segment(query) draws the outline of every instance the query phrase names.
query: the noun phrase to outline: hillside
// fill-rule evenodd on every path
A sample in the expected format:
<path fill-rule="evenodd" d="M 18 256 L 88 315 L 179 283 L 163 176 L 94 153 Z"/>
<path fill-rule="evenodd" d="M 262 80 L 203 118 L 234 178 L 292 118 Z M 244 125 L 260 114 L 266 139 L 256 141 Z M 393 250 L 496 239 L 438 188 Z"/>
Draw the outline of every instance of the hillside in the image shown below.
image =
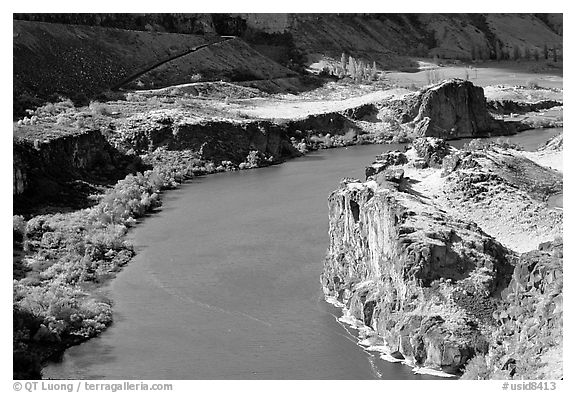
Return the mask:
<path fill-rule="evenodd" d="M 162 64 L 155 72 L 142 77 L 147 86 L 163 87 L 171 84 L 190 82 L 191 76 L 202 75 L 202 80 L 224 80 L 241 81 L 266 78 L 282 78 L 298 75 L 258 53 L 240 39 L 231 40 L 212 34 L 196 35 L 127 30 L 111 28 L 14 20 L 13 28 L 14 100 L 14 116 L 23 116 L 26 109 L 35 108 L 48 100 L 55 101 L 60 95 L 71 99 L 77 104 L 83 104 L 114 87 L 121 86 L 134 75 Z M 226 40 L 231 41 L 211 50 L 210 45 Z M 196 49 L 201 53 L 194 55 Z"/>
<path fill-rule="evenodd" d="M 138 78 L 125 87 L 140 88 L 165 87 L 190 82 L 192 77 L 204 81 L 212 81 L 223 80 L 239 82 L 243 81 L 281 78 L 298 76 L 298 74 L 286 68 L 257 52 L 242 40 L 238 39 L 232 39 L 227 41 L 208 46 L 157 67 Z"/>
<path fill-rule="evenodd" d="M 13 28 L 14 99 L 14 111 L 18 114 L 31 105 L 63 95 L 79 102 L 108 89 L 113 85 L 120 82 L 139 69 L 148 67 L 164 59 L 189 50 L 197 46 L 221 40 L 219 36 L 200 36 L 177 34 L 155 33 L 73 25 L 63 25 L 50 23 L 14 21 Z"/>
<path fill-rule="evenodd" d="M 372 61 L 376 60 L 383 69 L 394 69 L 412 64 L 407 56 L 431 57 L 437 55 L 442 58 L 469 60 L 473 58 L 496 59 L 498 51 L 509 53 L 517 46 L 522 57 L 525 50 L 538 50 L 543 53 L 545 45 L 550 49 L 555 46 L 561 49 L 562 43 L 562 15 L 556 14 L 289 14 L 281 18 L 273 14 L 240 14 L 236 16 L 246 21 L 245 32 L 236 31 L 237 35 L 251 36 L 254 29 L 269 35 L 289 34 L 296 49 L 309 58 L 319 55 L 338 57 L 343 52 Z"/>
<path fill-rule="evenodd" d="M 26 109 L 37 107 L 47 100 L 54 101 L 60 94 L 82 104 L 113 87 L 122 85 L 136 75 L 149 70 L 131 88 L 162 87 L 189 82 L 222 80 L 235 82 L 262 81 L 251 85 L 269 91 L 292 91 L 305 88 L 297 79 L 286 83 L 285 79 L 306 75 L 306 67 L 328 60 L 339 61 L 342 53 L 376 64 L 380 70 L 417 70 L 417 58 L 434 57 L 465 60 L 482 59 L 531 58 L 562 57 L 562 15 L 552 14 L 142 14 L 15 14 L 13 24 L 14 112 L 16 117 L 24 115 Z M 285 81 L 275 84 L 268 81 L 281 79 Z"/>

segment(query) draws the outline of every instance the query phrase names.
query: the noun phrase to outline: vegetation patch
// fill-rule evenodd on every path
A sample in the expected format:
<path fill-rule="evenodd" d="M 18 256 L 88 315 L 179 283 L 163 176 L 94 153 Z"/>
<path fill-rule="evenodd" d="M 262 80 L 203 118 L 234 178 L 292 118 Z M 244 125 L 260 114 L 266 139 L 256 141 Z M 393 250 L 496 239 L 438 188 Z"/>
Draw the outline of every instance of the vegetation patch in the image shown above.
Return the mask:
<path fill-rule="evenodd" d="M 66 214 L 38 215 L 27 221 L 18 215 L 14 219 L 14 233 L 15 245 L 20 251 L 19 263 L 22 273 L 14 276 L 14 379 L 39 378 L 41 363 L 51 355 L 77 343 L 100 334 L 112 321 L 111 302 L 99 293 L 98 288 L 124 266 L 134 256 L 134 249 L 124 239 L 126 232 L 140 218 L 160 205 L 160 194 L 163 190 L 175 187 L 191 174 L 181 168 L 158 164 L 153 170 L 128 176 L 99 197 L 99 202 L 93 207 Z"/>

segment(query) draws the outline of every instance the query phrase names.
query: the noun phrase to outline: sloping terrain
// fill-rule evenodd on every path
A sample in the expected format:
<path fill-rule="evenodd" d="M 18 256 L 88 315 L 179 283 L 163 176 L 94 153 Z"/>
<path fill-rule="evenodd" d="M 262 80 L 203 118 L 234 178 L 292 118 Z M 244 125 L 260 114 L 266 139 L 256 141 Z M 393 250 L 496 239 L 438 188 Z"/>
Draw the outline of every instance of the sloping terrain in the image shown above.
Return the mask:
<path fill-rule="evenodd" d="M 72 25 L 62 25 L 49 23 L 16 21 L 13 25 L 14 100 L 15 111 L 20 113 L 35 101 L 40 103 L 44 100 L 62 95 L 80 102 L 112 87 L 140 69 L 148 67 L 163 60 L 203 44 L 220 41 L 221 37 L 144 32 Z"/>
<path fill-rule="evenodd" d="M 189 82 L 221 80 L 248 83 L 269 92 L 296 91 L 310 87 L 289 79 L 306 74 L 305 66 L 326 59 L 337 63 L 342 53 L 370 63 L 375 62 L 380 70 L 417 70 L 418 64 L 413 57 L 437 57 L 466 60 L 525 57 L 562 55 L 562 18 L 554 14 L 273 14 L 93 14 L 86 16 L 75 14 L 17 14 L 13 23 L 14 35 L 14 113 L 21 116 L 25 110 L 42 104 L 47 99 L 54 101 L 59 94 L 81 103 L 149 68 L 152 68 L 130 87 L 161 87 Z M 183 56 L 187 52 L 204 45 L 227 40 L 217 35 L 238 37 Z"/>
<path fill-rule="evenodd" d="M 260 54 L 240 39 L 223 38 L 216 35 L 200 35 L 146 32 L 87 26 L 22 21 L 14 20 L 14 115 L 23 115 L 25 110 L 38 106 L 46 100 L 54 100 L 60 95 L 71 98 L 77 103 L 87 103 L 88 99 L 120 85 L 143 70 L 151 69 L 130 86 L 136 87 L 162 87 L 189 82 L 194 78 L 211 81 L 216 80 L 241 81 L 297 77 L 297 74 Z"/>
<path fill-rule="evenodd" d="M 220 80 L 233 81 L 264 80 L 297 76 L 298 74 L 284 67 L 259 53 L 240 39 L 236 38 L 202 48 L 187 55 L 166 63 L 146 73 L 125 87 L 140 88 L 163 87 L 190 82 L 192 76 L 204 81 L 211 81 Z"/>
<path fill-rule="evenodd" d="M 375 60 L 385 69 L 396 69 L 413 65 L 406 56 L 430 57 L 437 55 L 442 58 L 455 59 L 496 59 L 498 51 L 510 54 L 516 45 L 524 58 L 524 51 L 538 49 L 543 54 L 545 43 L 549 49 L 562 46 L 562 16 L 557 14 L 353 14 L 288 14 L 279 20 L 271 14 L 239 14 L 246 22 L 246 28 L 258 29 L 270 34 L 289 33 L 296 48 L 305 56 L 322 55 L 339 59 L 342 52 L 370 61 Z"/>
<path fill-rule="evenodd" d="M 546 46 L 551 49 L 554 46 L 562 46 L 562 37 L 541 19 L 533 15 L 525 14 L 486 14 L 486 22 L 492 32 L 503 44 L 506 50 L 511 51 L 515 45 L 525 49 L 532 50 L 537 49 L 542 50 Z"/>

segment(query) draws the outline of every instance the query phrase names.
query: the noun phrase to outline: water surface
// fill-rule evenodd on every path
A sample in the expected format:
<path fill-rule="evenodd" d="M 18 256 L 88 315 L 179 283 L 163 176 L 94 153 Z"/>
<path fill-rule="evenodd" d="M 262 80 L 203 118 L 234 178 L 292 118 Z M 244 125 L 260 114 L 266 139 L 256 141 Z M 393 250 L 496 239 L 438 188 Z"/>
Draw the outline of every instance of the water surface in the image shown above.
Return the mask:
<path fill-rule="evenodd" d="M 43 371 L 46 378 L 100 379 L 430 379 L 430 376 L 414 375 L 409 367 L 386 362 L 358 346 L 353 336 L 336 320 L 341 311 L 324 302 L 319 280 L 323 260 L 328 242 L 327 197 L 343 176 L 363 178 L 364 167 L 372 162 L 375 155 L 387 150 L 402 149 L 400 145 L 371 145 L 320 151 L 277 166 L 246 171 L 218 174 L 195 180 L 165 194 L 162 210 L 146 219 L 129 234 L 139 254 L 106 288 L 114 304 L 114 324 L 100 336 L 66 351 L 61 362 L 49 364 Z M 559 131 L 535 130 L 509 138 L 515 143 L 540 144 Z"/>

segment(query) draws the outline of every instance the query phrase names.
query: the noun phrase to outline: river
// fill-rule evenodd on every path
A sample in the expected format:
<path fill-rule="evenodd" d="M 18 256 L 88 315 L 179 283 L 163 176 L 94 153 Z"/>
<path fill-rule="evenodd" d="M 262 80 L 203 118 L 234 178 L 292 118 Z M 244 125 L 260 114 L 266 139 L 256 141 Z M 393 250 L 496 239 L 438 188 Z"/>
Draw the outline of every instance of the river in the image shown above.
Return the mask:
<path fill-rule="evenodd" d="M 434 377 L 413 374 L 410 368 L 400 364 L 387 362 L 359 347 L 352 333 L 337 321 L 340 311 L 323 300 L 319 279 L 328 239 L 327 197 L 343 176 L 362 178 L 364 167 L 372 162 L 375 155 L 387 150 L 402 149 L 401 145 L 370 145 L 319 151 L 283 164 L 254 170 L 218 174 L 196 179 L 164 195 L 162 209 L 144 220 L 129 235 L 139 254 L 104 290 L 114 303 L 114 324 L 100 336 L 66 351 L 61 361 L 48 364 L 43 370 L 44 378 L 67 379 L 419 379 L 429 379 Z M 529 131 L 509 138 L 513 142 L 526 145 L 529 150 L 560 132 L 556 129 Z"/>

